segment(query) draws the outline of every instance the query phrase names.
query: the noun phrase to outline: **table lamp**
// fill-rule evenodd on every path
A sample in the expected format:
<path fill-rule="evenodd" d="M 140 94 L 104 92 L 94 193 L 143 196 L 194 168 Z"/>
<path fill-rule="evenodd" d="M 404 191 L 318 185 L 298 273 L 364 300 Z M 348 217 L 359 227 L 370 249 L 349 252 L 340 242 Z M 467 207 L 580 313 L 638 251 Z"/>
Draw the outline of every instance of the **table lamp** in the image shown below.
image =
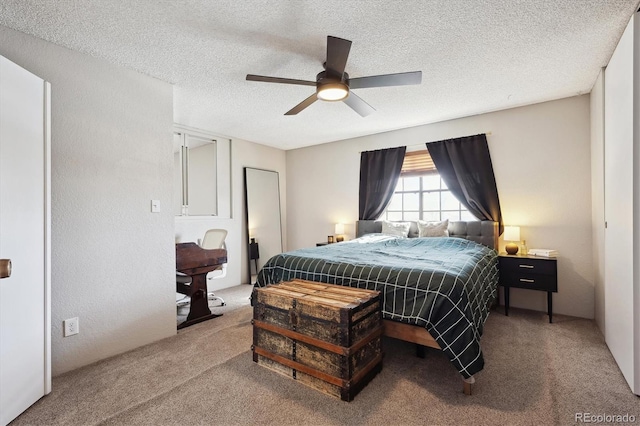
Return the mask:
<path fill-rule="evenodd" d="M 341 242 L 344 240 L 344 236 L 343 235 L 345 231 L 345 229 L 344 224 L 340 223 L 336 223 L 335 226 L 336 242 Z"/>
<path fill-rule="evenodd" d="M 505 247 L 506 252 L 511 255 L 515 255 L 518 251 L 518 244 L 513 242 L 520 242 L 520 226 L 505 226 L 503 238 L 505 242 L 508 242 Z"/>

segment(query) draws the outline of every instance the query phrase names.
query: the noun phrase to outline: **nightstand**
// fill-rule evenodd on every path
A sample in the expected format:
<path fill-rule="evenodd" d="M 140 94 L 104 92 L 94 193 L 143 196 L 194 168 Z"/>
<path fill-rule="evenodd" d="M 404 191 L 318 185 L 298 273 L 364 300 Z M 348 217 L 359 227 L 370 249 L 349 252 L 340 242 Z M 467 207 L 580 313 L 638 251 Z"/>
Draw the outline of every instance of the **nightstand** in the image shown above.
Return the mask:
<path fill-rule="evenodd" d="M 259 255 L 259 247 L 257 242 L 250 242 L 249 245 L 249 255 L 250 261 L 253 260 L 255 261 L 256 274 L 258 274 L 258 260 L 260 256 Z"/>
<path fill-rule="evenodd" d="M 547 303 L 549 322 L 552 323 L 552 293 L 557 291 L 557 259 L 532 256 L 524 256 L 501 254 L 499 256 L 499 284 L 504 287 L 505 313 L 508 317 L 509 303 L 509 296 L 510 288 L 519 288 L 532 290 L 547 291 Z"/>

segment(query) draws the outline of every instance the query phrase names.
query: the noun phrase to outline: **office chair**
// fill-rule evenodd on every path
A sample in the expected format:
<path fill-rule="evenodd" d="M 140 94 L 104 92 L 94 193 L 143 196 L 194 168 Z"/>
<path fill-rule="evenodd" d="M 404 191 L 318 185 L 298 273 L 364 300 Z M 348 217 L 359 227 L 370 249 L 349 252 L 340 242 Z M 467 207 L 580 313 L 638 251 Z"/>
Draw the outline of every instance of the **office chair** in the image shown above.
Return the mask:
<path fill-rule="evenodd" d="M 199 242 L 201 248 L 206 249 L 226 249 L 225 241 L 227 234 L 227 230 L 221 229 L 209 229 L 205 234 L 201 242 Z M 222 267 L 223 268 L 210 272 L 207 276 L 207 283 L 212 280 L 222 278 L 226 276 L 227 268 L 226 262 Z M 207 296 L 209 301 L 216 300 L 220 301 L 222 307 L 227 303 L 220 297 L 215 295 L 213 291 L 207 290 Z"/>

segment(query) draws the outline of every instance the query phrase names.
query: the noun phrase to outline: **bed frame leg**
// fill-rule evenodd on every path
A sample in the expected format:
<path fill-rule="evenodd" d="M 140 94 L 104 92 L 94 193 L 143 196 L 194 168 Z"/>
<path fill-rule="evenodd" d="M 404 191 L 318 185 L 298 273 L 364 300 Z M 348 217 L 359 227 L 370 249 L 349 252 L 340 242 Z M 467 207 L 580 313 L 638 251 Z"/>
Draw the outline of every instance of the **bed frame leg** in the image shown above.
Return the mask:
<path fill-rule="evenodd" d="M 472 376 L 468 378 L 463 378 L 463 393 L 466 395 L 472 395 L 472 392 L 473 386 L 475 382 L 475 378 Z"/>

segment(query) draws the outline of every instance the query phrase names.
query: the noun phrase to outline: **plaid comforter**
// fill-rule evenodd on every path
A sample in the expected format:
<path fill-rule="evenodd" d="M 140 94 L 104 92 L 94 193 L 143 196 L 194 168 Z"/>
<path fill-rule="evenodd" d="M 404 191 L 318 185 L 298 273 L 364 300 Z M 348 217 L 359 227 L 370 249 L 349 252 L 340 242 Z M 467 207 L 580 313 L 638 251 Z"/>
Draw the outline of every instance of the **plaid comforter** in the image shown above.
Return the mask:
<path fill-rule="evenodd" d="M 356 240 L 314 248 L 297 250 L 277 255 L 270 259 L 259 272 L 256 286 L 260 287 L 297 278 L 301 279 L 380 291 L 383 298 L 383 318 L 425 327 L 438 343 L 455 368 L 466 378 L 482 370 L 484 361 L 480 345 L 480 339 L 491 303 L 497 295 L 498 273 L 496 251 L 471 241 L 458 238 L 399 238 L 373 234 Z"/>

